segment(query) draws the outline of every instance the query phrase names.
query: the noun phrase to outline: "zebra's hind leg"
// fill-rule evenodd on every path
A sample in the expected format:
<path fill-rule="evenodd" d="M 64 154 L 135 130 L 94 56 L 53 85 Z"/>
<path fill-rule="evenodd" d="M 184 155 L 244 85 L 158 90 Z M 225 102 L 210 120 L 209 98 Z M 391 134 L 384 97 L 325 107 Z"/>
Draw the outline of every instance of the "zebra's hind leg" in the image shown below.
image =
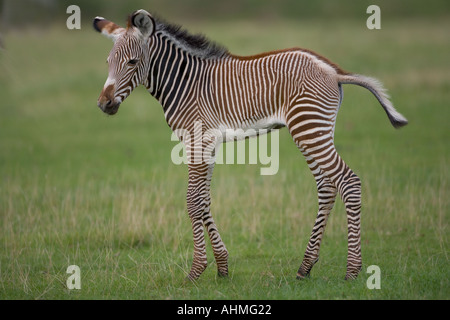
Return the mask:
<path fill-rule="evenodd" d="M 302 109 L 300 105 L 291 109 L 287 116 L 287 125 L 292 136 L 297 146 L 303 153 L 317 164 L 322 175 L 326 176 L 340 194 L 345 206 L 347 214 L 348 234 L 348 243 L 347 270 L 345 279 L 352 279 L 356 278 L 362 268 L 361 249 L 360 226 L 361 194 L 361 184 L 359 179 L 345 163 L 338 154 L 334 146 L 333 137 L 334 119 L 330 120 L 318 113 L 311 114 L 305 111 L 307 108 Z M 300 276 L 308 274 L 308 268 L 306 265 L 304 270 L 300 272 Z M 311 259 L 305 262 L 311 266 L 315 260 Z M 328 125 L 324 124 L 328 120 Z M 315 122 L 317 125 L 313 126 Z"/>
<path fill-rule="evenodd" d="M 361 183 L 359 178 L 350 168 L 346 173 L 341 175 L 340 179 L 336 181 L 340 195 L 344 202 L 347 213 L 348 239 L 347 273 L 346 271 L 345 280 L 355 279 L 358 275 L 362 268 L 361 247 L 360 221 L 361 215 Z"/>
<path fill-rule="evenodd" d="M 345 279 L 355 279 L 358 275 L 362 267 L 361 248 L 360 220 L 361 204 L 361 185 L 360 180 L 356 174 L 350 169 L 340 157 L 334 147 L 330 137 L 331 145 L 327 152 L 322 152 L 328 148 L 320 148 L 321 152 L 315 154 L 308 152 L 318 165 L 320 169 L 327 178 L 327 180 L 333 184 L 325 183 L 323 189 L 319 191 L 319 202 L 321 195 L 325 195 L 327 189 L 332 190 L 330 194 L 335 194 L 337 189 L 345 205 L 347 215 L 348 241 L 347 270 Z M 319 210 L 318 218 L 316 220 L 316 224 L 313 229 L 312 236 L 308 245 L 307 253 L 305 254 L 306 260 L 304 268 L 300 267 L 300 275 L 304 274 L 308 274 L 307 266 L 318 259 L 308 259 L 308 248 L 314 252 L 314 247 L 317 234 L 317 251 L 325 224 L 327 215 L 323 214 L 323 220 Z M 330 211 L 332 202 L 330 201 L 327 206 L 324 206 L 324 213 Z M 305 150 L 303 146 L 300 150 Z"/>
<path fill-rule="evenodd" d="M 336 188 L 329 178 L 323 174 L 318 165 L 311 157 L 307 156 L 306 157 L 308 165 L 316 180 L 318 195 L 318 203 L 319 207 L 317 217 L 314 224 L 301 266 L 298 270 L 297 275 L 297 279 L 301 279 L 308 277 L 312 268 L 319 258 L 319 252 L 322 238 L 330 212 L 334 205 L 337 192 Z"/>

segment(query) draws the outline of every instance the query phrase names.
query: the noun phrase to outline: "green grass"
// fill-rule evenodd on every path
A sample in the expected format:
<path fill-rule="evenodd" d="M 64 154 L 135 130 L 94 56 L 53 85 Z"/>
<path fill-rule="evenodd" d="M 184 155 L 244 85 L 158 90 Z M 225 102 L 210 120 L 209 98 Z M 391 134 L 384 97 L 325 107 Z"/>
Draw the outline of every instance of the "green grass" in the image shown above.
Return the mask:
<path fill-rule="evenodd" d="M 280 170 L 276 176 L 259 176 L 259 165 L 217 165 L 212 185 L 212 212 L 230 254 L 230 276 L 226 279 L 218 278 L 211 249 L 208 245 L 209 267 L 198 281 L 185 283 L 184 278 L 189 270 L 193 251 L 191 228 L 185 205 L 187 168 L 171 163 L 170 153 L 176 142 L 170 141 L 171 132 L 165 123 L 161 107 L 142 87 L 136 90 L 121 107 L 117 117 L 104 116 L 96 106 L 96 101 L 107 75 L 106 57 L 112 44 L 85 25 L 81 31 L 70 31 L 58 26 L 46 31 L 12 32 L 5 37 L 7 51 L 0 51 L 0 299 L 449 299 L 448 227 L 449 215 L 449 120 L 450 80 L 448 20 L 385 20 L 380 31 L 369 31 L 361 21 L 347 21 L 331 26 L 312 21 L 269 24 L 259 22 L 207 23 L 196 22 L 188 26 L 192 31 L 202 31 L 237 54 L 248 54 L 285 47 L 301 46 L 321 53 L 347 70 L 377 77 L 389 88 L 394 104 L 411 122 L 398 132 L 391 127 L 382 109 L 370 93 L 360 87 L 344 86 L 345 98 L 338 117 L 335 140 L 338 152 L 361 178 L 363 185 L 362 234 L 363 269 L 357 281 L 345 282 L 347 236 L 345 211 L 340 200 L 333 210 L 324 237 L 320 258 L 309 279 L 300 282 L 295 279 L 315 218 L 317 207 L 315 184 L 304 160 L 286 130 L 280 132 Z M 73 263 L 81 268 L 82 290 L 68 290 L 66 268 Z M 380 291 L 366 288 L 368 265 L 378 265 L 382 271 Z"/>

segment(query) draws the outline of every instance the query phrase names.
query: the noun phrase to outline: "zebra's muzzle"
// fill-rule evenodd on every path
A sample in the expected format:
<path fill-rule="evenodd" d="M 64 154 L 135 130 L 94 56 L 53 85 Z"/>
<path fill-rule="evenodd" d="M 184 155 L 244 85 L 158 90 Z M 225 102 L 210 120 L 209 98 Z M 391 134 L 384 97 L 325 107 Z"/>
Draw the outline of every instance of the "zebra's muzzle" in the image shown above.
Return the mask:
<path fill-rule="evenodd" d="M 105 113 L 106 113 L 110 115 L 116 114 L 118 110 L 121 102 L 120 99 L 115 99 L 114 96 L 114 87 L 113 85 L 109 85 L 101 93 L 97 103 L 98 107 Z"/>
<path fill-rule="evenodd" d="M 117 113 L 120 105 L 120 103 L 114 102 L 110 101 L 112 100 L 108 100 L 104 103 L 102 103 L 98 102 L 98 107 L 105 113 L 109 115 L 113 115 Z"/>

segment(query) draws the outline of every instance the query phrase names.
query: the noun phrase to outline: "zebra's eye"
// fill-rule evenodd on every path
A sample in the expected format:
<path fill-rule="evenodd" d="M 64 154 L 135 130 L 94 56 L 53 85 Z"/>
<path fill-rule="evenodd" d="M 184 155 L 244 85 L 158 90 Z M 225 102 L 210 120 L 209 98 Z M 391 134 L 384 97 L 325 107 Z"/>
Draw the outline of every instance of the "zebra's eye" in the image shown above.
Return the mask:
<path fill-rule="evenodd" d="M 132 59 L 128 61 L 128 65 L 133 66 L 137 64 L 139 60 L 137 59 Z"/>

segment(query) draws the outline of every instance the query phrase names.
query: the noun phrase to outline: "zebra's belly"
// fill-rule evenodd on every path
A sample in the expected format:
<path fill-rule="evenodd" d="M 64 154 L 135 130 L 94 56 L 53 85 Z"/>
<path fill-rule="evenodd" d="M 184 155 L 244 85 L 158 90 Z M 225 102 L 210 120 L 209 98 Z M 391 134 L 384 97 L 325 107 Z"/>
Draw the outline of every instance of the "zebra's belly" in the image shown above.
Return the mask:
<path fill-rule="evenodd" d="M 219 130 L 222 137 L 223 142 L 233 141 L 245 139 L 268 133 L 272 130 L 279 129 L 286 126 L 285 122 L 278 117 L 272 116 L 255 121 L 245 121 L 236 125 L 231 126 L 223 124 L 219 126 Z"/>

